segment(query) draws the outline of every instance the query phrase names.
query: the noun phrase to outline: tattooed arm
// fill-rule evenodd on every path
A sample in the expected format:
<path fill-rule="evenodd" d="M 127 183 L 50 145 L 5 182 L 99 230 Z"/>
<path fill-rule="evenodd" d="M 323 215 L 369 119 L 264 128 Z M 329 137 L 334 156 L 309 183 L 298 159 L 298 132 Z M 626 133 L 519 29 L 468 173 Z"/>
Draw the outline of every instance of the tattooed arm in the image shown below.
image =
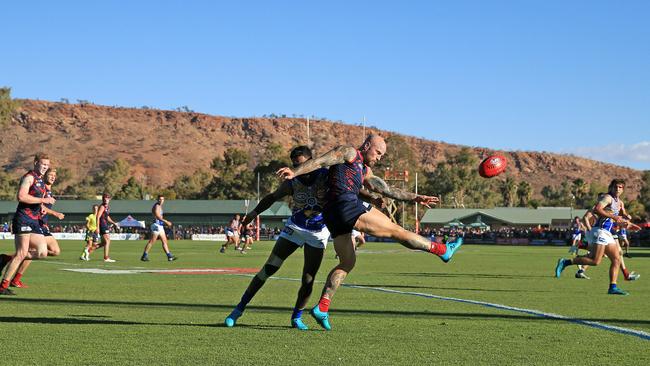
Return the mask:
<path fill-rule="evenodd" d="M 242 221 L 242 227 L 246 227 L 250 222 L 262 212 L 266 210 L 275 202 L 288 195 L 292 192 L 291 186 L 289 181 L 285 180 L 275 191 L 263 197 L 257 205 L 252 211 L 245 215 Z"/>
<path fill-rule="evenodd" d="M 440 200 L 436 197 L 420 195 L 397 188 L 389 186 L 383 179 L 373 175 L 369 167 L 364 182 L 364 186 L 370 190 L 378 193 L 386 197 L 392 198 L 399 201 L 410 201 L 423 204 L 427 207 L 432 204 L 437 204 Z"/>
<path fill-rule="evenodd" d="M 297 176 L 309 173 L 318 169 L 328 167 L 337 164 L 354 161 L 357 151 L 356 149 L 350 146 L 339 146 L 317 158 L 311 159 L 302 164 L 293 171 L 291 168 L 285 167 L 277 171 L 276 173 L 280 178 L 291 179 Z"/>

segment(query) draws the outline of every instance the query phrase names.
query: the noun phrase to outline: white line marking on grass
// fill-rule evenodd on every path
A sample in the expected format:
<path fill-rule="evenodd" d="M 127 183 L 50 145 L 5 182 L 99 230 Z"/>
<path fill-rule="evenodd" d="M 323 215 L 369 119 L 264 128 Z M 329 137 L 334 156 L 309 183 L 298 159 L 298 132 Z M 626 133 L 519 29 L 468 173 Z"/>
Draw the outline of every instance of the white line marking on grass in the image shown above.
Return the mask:
<path fill-rule="evenodd" d="M 560 320 L 594 328 L 637 337 L 646 340 L 650 340 L 650 333 L 638 330 L 631 329 L 590 321 L 532 309 L 521 308 L 505 305 L 474 300 L 465 299 L 422 293 L 405 291 L 401 291 L 376 287 L 342 284 L 341 286 L 349 288 L 370 290 L 380 292 L 402 295 L 407 295 L 439 300 L 456 302 L 475 305 L 502 310 L 512 311 L 536 316 L 542 318 Z M 302 281 L 299 279 L 280 277 L 270 277 L 270 279 L 294 281 Z M 250 275 L 243 275 L 239 274 L 235 276 L 241 276 L 254 277 Z"/>

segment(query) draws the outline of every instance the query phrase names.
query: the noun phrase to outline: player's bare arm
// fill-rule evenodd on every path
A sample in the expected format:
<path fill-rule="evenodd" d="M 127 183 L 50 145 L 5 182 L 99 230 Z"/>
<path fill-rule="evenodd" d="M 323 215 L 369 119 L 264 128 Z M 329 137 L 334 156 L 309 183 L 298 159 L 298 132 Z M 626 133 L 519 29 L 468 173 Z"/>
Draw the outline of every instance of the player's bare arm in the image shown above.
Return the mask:
<path fill-rule="evenodd" d="M 42 209 L 46 214 L 51 215 L 55 217 L 60 220 L 63 220 L 65 216 L 64 214 L 57 211 L 51 209 L 45 206 L 42 206 Z"/>
<path fill-rule="evenodd" d="M 286 179 L 275 191 L 269 194 L 262 198 L 255 208 L 246 215 L 244 217 L 242 221 L 242 227 L 246 227 L 260 212 L 263 212 L 269 208 L 270 208 L 273 203 L 292 193 L 291 188 L 290 182 Z"/>
<path fill-rule="evenodd" d="M 22 203 L 29 204 L 54 204 L 56 200 L 54 198 L 50 197 L 43 198 L 35 197 L 29 194 L 29 190 L 35 179 L 29 175 L 23 178 L 20 183 L 17 195 L 17 200 Z"/>
<path fill-rule="evenodd" d="M 285 179 L 291 179 L 297 176 L 309 173 L 320 168 L 325 168 L 336 164 L 340 164 L 353 161 L 357 154 L 357 150 L 350 146 L 340 146 L 333 149 L 321 156 L 307 161 L 294 170 L 287 167 L 282 168 L 276 172 L 279 177 Z"/>
<path fill-rule="evenodd" d="M 598 202 L 594 208 L 594 212 L 600 217 L 605 217 L 613 219 L 617 223 L 621 222 L 625 222 L 625 219 L 623 217 L 615 215 L 613 212 L 609 212 L 605 211 L 605 207 L 612 204 L 612 199 L 611 195 L 607 194 Z"/>
<path fill-rule="evenodd" d="M 96 217 L 97 226 L 95 232 L 98 233 L 100 232 L 100 227 L 99 222 L 100 224 L 100 218 L 103 214 L 105 210 L 104 205 L 100 206 L 97 212 Z"/>
<path fill-rule="evenodd" d="M 373 175 L 369 168 L 368 173 L 364 181 L 364 185 L 370 190 L 378 193 L 386 197 L 392 198 L 399 201 L 410 201 L 420 203 L 428 207 L 439 202 L 439 199 L 436 197 L 420 195 L 398 188 L 389 186 L 383 179 Z"/>
<path fill-rule="evenodd" d="M 154 211 L 154 215 L 156 219 L 161 221 L 166 225 L 169 227 L 173 226 L 171 225 L 173 224 L 169 221 L 163 218 L 161 211 L 162 211 L 160 205 L 156 205 L 156 207 Z"/>

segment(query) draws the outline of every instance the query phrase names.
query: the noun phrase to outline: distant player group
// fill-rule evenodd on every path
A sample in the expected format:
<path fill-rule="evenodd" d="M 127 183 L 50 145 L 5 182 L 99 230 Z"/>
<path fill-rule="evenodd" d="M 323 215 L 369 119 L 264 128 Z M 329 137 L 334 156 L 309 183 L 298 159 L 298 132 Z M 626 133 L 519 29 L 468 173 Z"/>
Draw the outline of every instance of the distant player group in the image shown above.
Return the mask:
<path fill-rule="evenodd" d="M 372 173 L 372 168 L 386 154 L 386 142 L 379 135 L 370 135 L 359 148 L 340 146 L 315 159 L 308 146 L 295 147 L 290 154 L 292 166 L 277 170 L 277 176 L 284 180 L 276 190 L 262 199 L 254 209 L 243 217 L 235 215 L 225 229 L 227 240 L 219 249 L 222 254 L 231 244 L 244 255 L 252 243 L 253 231 L 252 221 L 275 202 L 286 197 L 292 197 L 292 214 L 278 238 L 267 260 L 245 290 L 240 300 L 224 321 L 227 327 L 235 326 L 249 304 L 268 279 L 280 269 L 286 259 L 300 248 L 304 248 L 304 261 L 301 283 L 289 323 L 293 328 L 308 330 L 301 314 L 305 311 L 330 236 L 339 262 L 329 273 L 317 304 L 309 309 L 309 313 L 322 328 L 331 330 L 329 307 L 337 290 L 355 266 L 357 242 L 363 243 L 362 232 L 380 238 L 390 238 L 408 248 L 434 254 L 447 264 L 464 242 L 460 236 L 443 244 L 409 231 L 394 223 L 381 211 L 385 198 L 418 203 L 429 207 L 438 203 L 438 198 L 409 192 L 391 186 Z M 0 295 L 13 295 L 12 287 L 26 287 L 21 279 L 32 260 L 60 254 L 59 244 L 49 232 L 48 214 L 63 220 L 64 215 L 52 209 L 56 201 L 52 196 L 51 188 L 56 180 L 56 173 L 46 155 L 36 155 L 33 169 L 21 178 L 17 197 L 19 202 L 12 224 L 16 250 L 14 255 L 0 254 L 0 271 L 6 267 L 0 286 Z M 626 242 L 626 229 L 635 228 L 620 198 L 624 188 L 624 181 L 614 179 L 609 186 L 608 192 L 600 195 L 597 202 L 582 219 L 575 218 L 572 252 L 577 254 L 579 248 L 588 249 L 588 254 L 569 259 L 559 259 L 554 273 L 558 278 L 569 265 L 579 265 L 576 277 L 587 279 L 587 266 L 598 266 L 605 254 L 611 262 L 608 294 L 627 295 L 616 283 L 620 268 L 626 280 L 636 280 L 640 276 L 625 267 L 619 242 Z M 79 259 L 88 261 L 93 251 L 103 247 L 105 263 L 115 262 L 110 256 L 110 226 L 119 226 L 110 216 L 110 194 L 103 193 L 101 205 L 94 205 L 86 220 L 85 246 Z M 164 196 L 159 195 L 152 209 L 153 221 L 150 227 L 151 236 L 140 259 L 147 263 L 152 245 L 159 239 L 169 262 L 178 259 L 171 253 L 164 227 L 173 225 L 163 217 Z M 483 161 L 480 174 L 486 178 L 498 175 L 505 167 L 506 159 L 501 156 Z"/>
<path fill-rule="evenodd" d="M 12 221 L 12 232 L 14 236 L 15 251 L 14 255 L 0 254 L 0 274 L 4 270 L 0 284 L 0 295 L 16 295 L 9 287 L 22 288 L 28 287 L 22 281 L 23 275 L 34 259 L 42 259 L 48 256 L 58 256 L 61 252 L 58 242 L 50 232 L 48 224 L 48 215 L 54 216 L 60 220 L 64 219 L 65 214 L 52 210 L 56 200 L 52 195 L 52 186 L 57 179 L 56 169 L 51 167 L 50 158 L 45 154 L 37 154 L 34 159 L 34 168 L 20 178 L 17 196 L 18 205 Z M 104 262 L 109 263 L 115 262 L 110 256 L 110 225 L 119 226 L 110 216 L 110 194 L 104 192 L 101 205 L 92 205 L 93 212 L 86 217 L 86 243 L 80 259 L 88 261 L 92 252 L 96 249 L 103 248 L 104 252 Z M 154 217 L 154 222 L 151 227 L 152 237 L 145 247 L 141 260 L 148 261 L 148 253 L 156 239 L 160 238 L 169 261 L 177 259 L 169 250 L 164 230 L 161 229 L 164 224 L 171 226 L 170 222 L 162 218 L 162 204 L 165 199 L 161 195 L 152 209 Z"/>

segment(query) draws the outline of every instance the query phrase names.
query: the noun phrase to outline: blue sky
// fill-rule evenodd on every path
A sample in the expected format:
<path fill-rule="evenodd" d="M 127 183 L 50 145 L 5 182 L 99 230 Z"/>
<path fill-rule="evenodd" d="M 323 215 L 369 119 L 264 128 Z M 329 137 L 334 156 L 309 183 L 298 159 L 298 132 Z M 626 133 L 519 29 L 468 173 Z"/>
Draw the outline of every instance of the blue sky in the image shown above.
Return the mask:
<path fill-rule="evenodd" d="M 260 116 L 264 114 L 312 115 L 359 124 L 365 115 L 368 125 L 434 140 L 499 149 L 547 151 L 577 154 L 640 169 L 650 169 L 650 1 L 330 1 L 326 2 L 288 1 L 130 1 L 63 1 L 10 2 L 3 5 L 1 16 L 5 35 L 0 53 L 0 85 L 10 86 L 14 97 L 53 100 L 63 98 L 88 100 L 99 104 L 173 109 L 185 105 L 198 112 L 236 116 Z"/>

